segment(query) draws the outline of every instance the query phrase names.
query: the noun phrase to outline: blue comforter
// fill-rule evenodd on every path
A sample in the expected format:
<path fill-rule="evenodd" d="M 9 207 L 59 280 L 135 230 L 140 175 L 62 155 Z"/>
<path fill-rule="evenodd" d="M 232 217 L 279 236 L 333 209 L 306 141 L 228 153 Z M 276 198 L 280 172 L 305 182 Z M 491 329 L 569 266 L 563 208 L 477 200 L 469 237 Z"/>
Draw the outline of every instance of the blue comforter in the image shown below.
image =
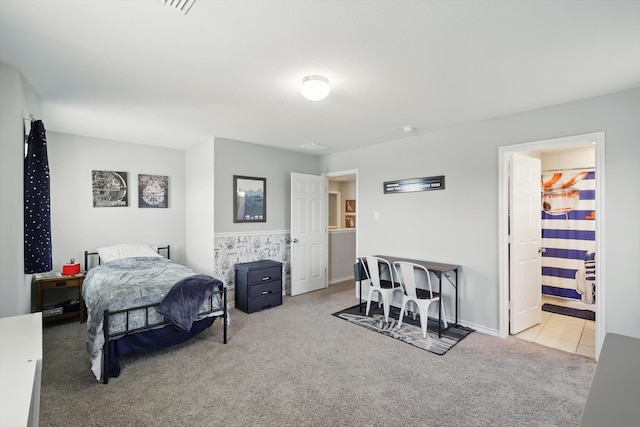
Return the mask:
<path fill-rule="evenodd" d="M 101 355 L 101 351 L 104 343 L 103 326 L 103 313 L 105 309 L 118 310 L 150 304 L 157 304 L 161 302 L 177 282 L 187 277 L 197 275 L 194 270 L 165 258 L 155 257 L 137 257 L 110 261 L 92 269 L 88 272 L 83 284 L 83 295 L 87 308 L 88 317 L 87 326 L 87 348 L 93 364 L 96 358 Z M 109 329 L 111 333 L 123 332 L 125 328 L 125 314 L 110 316 Z M 137 310 L 129 319 L 129 329 L 144 326 L 144 310 Z M 149 324 L 164 322 L 164 316 L 150 308 Z M 214 299 L 214 309 L 219 307 L 222 315 L 222 302 L 219 294 Z"/>
<path fill-rule="evenodd" d="M 187 277 L 176 282 L 162 301 L 157 308 L 157 311 L 166 317 L 164 318 L 177 329 L 185 332 L 189 332 L 193 323 L 197 318 L 202 307 L 214 291 L 223 289 L 223 282 L 203 274 L 198 274 Z"/>

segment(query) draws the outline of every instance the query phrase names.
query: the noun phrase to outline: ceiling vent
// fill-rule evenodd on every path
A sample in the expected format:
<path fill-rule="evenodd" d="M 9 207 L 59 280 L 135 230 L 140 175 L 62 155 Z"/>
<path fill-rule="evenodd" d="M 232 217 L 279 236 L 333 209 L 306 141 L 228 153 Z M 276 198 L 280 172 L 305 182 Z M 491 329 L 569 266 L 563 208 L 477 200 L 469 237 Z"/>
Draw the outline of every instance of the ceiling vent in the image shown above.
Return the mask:
<path fill-rule="evenodd" d="M 173 8 L 186 15 L 195 2 L 197 0 L 159 0 L 165 5 L 167 5 Z"/>
<path fill-rule="evenodd" d="M 304 145 L 298 147 L 298 148 L 311 151 L 319 151 L 328 149 L 329 147 L 313 143 L 309 143 Z"/>

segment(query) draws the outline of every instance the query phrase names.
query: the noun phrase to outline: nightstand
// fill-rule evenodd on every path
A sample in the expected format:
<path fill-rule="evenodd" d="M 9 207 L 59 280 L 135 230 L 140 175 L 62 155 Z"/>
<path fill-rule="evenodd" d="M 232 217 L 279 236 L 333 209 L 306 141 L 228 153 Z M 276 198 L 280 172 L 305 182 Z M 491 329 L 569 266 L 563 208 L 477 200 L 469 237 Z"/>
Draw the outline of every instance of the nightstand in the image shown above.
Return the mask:
<path fill-rule="evenodd" d="M 270 260 L 262 260 L 253 262 L 239 263 L 235 265 L 235 307 L 247 313 L 251 313 L 273 307 L 278 306 L 282 304 L 282 263 Z"/>
<path fill-rule="evenodd" d="M 63 275 L 55 277 L 36 279 L 35 273 L 32 280 L 33 286 L 33 291 L 35 294 L 35 305 L 34 312 L 42 312 L 43 321 L 47 321 L 79 316 L 81 322 L 86 321 L 86 307 L 82 295 L 82 289 L 85 273 L 83 272 L 75 275 Z M 56 301 L 56 294 L 62 289 L 77 288 L 79 304 L 79 311 L 71 307 L 63 307 L 63 300 L 61 296 L 55 305 L 47 305 L 43 311 L 43 296 L 46 294 L 48 300 Z"/>

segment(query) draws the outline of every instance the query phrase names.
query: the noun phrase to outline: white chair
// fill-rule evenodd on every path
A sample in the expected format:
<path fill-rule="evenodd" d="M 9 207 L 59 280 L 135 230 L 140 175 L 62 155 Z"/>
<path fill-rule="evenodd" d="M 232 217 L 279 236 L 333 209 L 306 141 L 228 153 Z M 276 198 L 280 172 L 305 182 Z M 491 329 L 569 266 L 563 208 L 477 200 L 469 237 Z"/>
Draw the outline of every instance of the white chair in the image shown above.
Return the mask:
<path fill-rule="evenodd" d="M 385 319 L 385 322 L 388 322 L 391 301 L 395 292 L 402 292 L 402 288 L 393 280 L 393 271 L 390 263 L 384 259 L 372 256 L 366 256 L 361 258 L 365 273 L 370 285 L 367 301 L 366 315 L 369 315 L 371 300 L 375 292 L 378 292 L 378 302 L 379 306 L 381 297 Z M 380 268 L 387 267 L 390 280 L 380 279 Z"/>
<path fill-rule="evenodd" d="M 427 335 L 428 313 L 428 309 L 431 303 L 437 302 L 442 313 L 442 317 L 446 329 L 448 326 L 441 297 L 437 292 L 433 292 L 429 272 L 424 266 L 408 262 L 396 261 L 393 265 L 396 277 L 403 289 L 403 299 L 397 327 L 401 328 L 403 319 L 408 303 L 413 303 L 418 308 L 421 326 L 424 339 Z M 416 286 L 417 280 L 417 276 L 423 273 L 426 275 L 428 289 L 423 289 Z M 415 321 L 415 309 L 412 317 Z"/>

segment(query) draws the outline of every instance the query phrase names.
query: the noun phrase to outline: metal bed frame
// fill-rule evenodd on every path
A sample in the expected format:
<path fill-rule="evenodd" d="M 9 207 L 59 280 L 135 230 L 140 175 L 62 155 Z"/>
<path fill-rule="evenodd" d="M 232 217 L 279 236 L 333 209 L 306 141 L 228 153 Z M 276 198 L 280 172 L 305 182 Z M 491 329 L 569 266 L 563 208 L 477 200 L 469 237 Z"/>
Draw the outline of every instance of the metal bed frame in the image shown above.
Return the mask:
<path fill-rule="evenodd" d="M 103 328 L 104 342 L 102 352 L 102 367 L 101 378 L 103 383 L 107 384 L 109 380 L 108 370 L 109 368 L 109 344 L 110 340 L 120 338 L 125 336 L 160 328 L 171 324 L 166 321 L 162 321 L 154 323 L 149 323 L 149 319 L 150 309 L 158 306 L 160 302 L 157 303 L 139 306 L 118 310 L 104 310 Z M 227 304 L 228 298 L 226 285 L 222 290 L 214 291 L 208 299 L 208 310 L 202 311 L 197 315 L 200 320 L 209 315 L 222 311 L 222 315 L 214 316 L 223 318 L 223 343 L 227 345 L 227 332 L 228 310 Z M 109 328 L 110 318 L 121 313 L 125 313 L 126 318 L 125 325 L 125 330 L 115 333 L 110 333 Z M 144 326 L 131 329 L 129 327 L 129 321 L 131 313 L 137 311 L 144 310 Z M 98 265 L 100 265 L 100 258 L 98 252 L 92 252 L 84 251 L 85 271 L 88 271 L 89 267 L 88 261 L 90 256 L 98 256 Z M 222 309 L 214 309 L 213 302 L 214 296 L 222 293 Z M 170 245 L 162 247 L 158 247 L 158 253 L 162 250 L 166 250 L 167 255 L 167 259 L 170 259 Z"/>

